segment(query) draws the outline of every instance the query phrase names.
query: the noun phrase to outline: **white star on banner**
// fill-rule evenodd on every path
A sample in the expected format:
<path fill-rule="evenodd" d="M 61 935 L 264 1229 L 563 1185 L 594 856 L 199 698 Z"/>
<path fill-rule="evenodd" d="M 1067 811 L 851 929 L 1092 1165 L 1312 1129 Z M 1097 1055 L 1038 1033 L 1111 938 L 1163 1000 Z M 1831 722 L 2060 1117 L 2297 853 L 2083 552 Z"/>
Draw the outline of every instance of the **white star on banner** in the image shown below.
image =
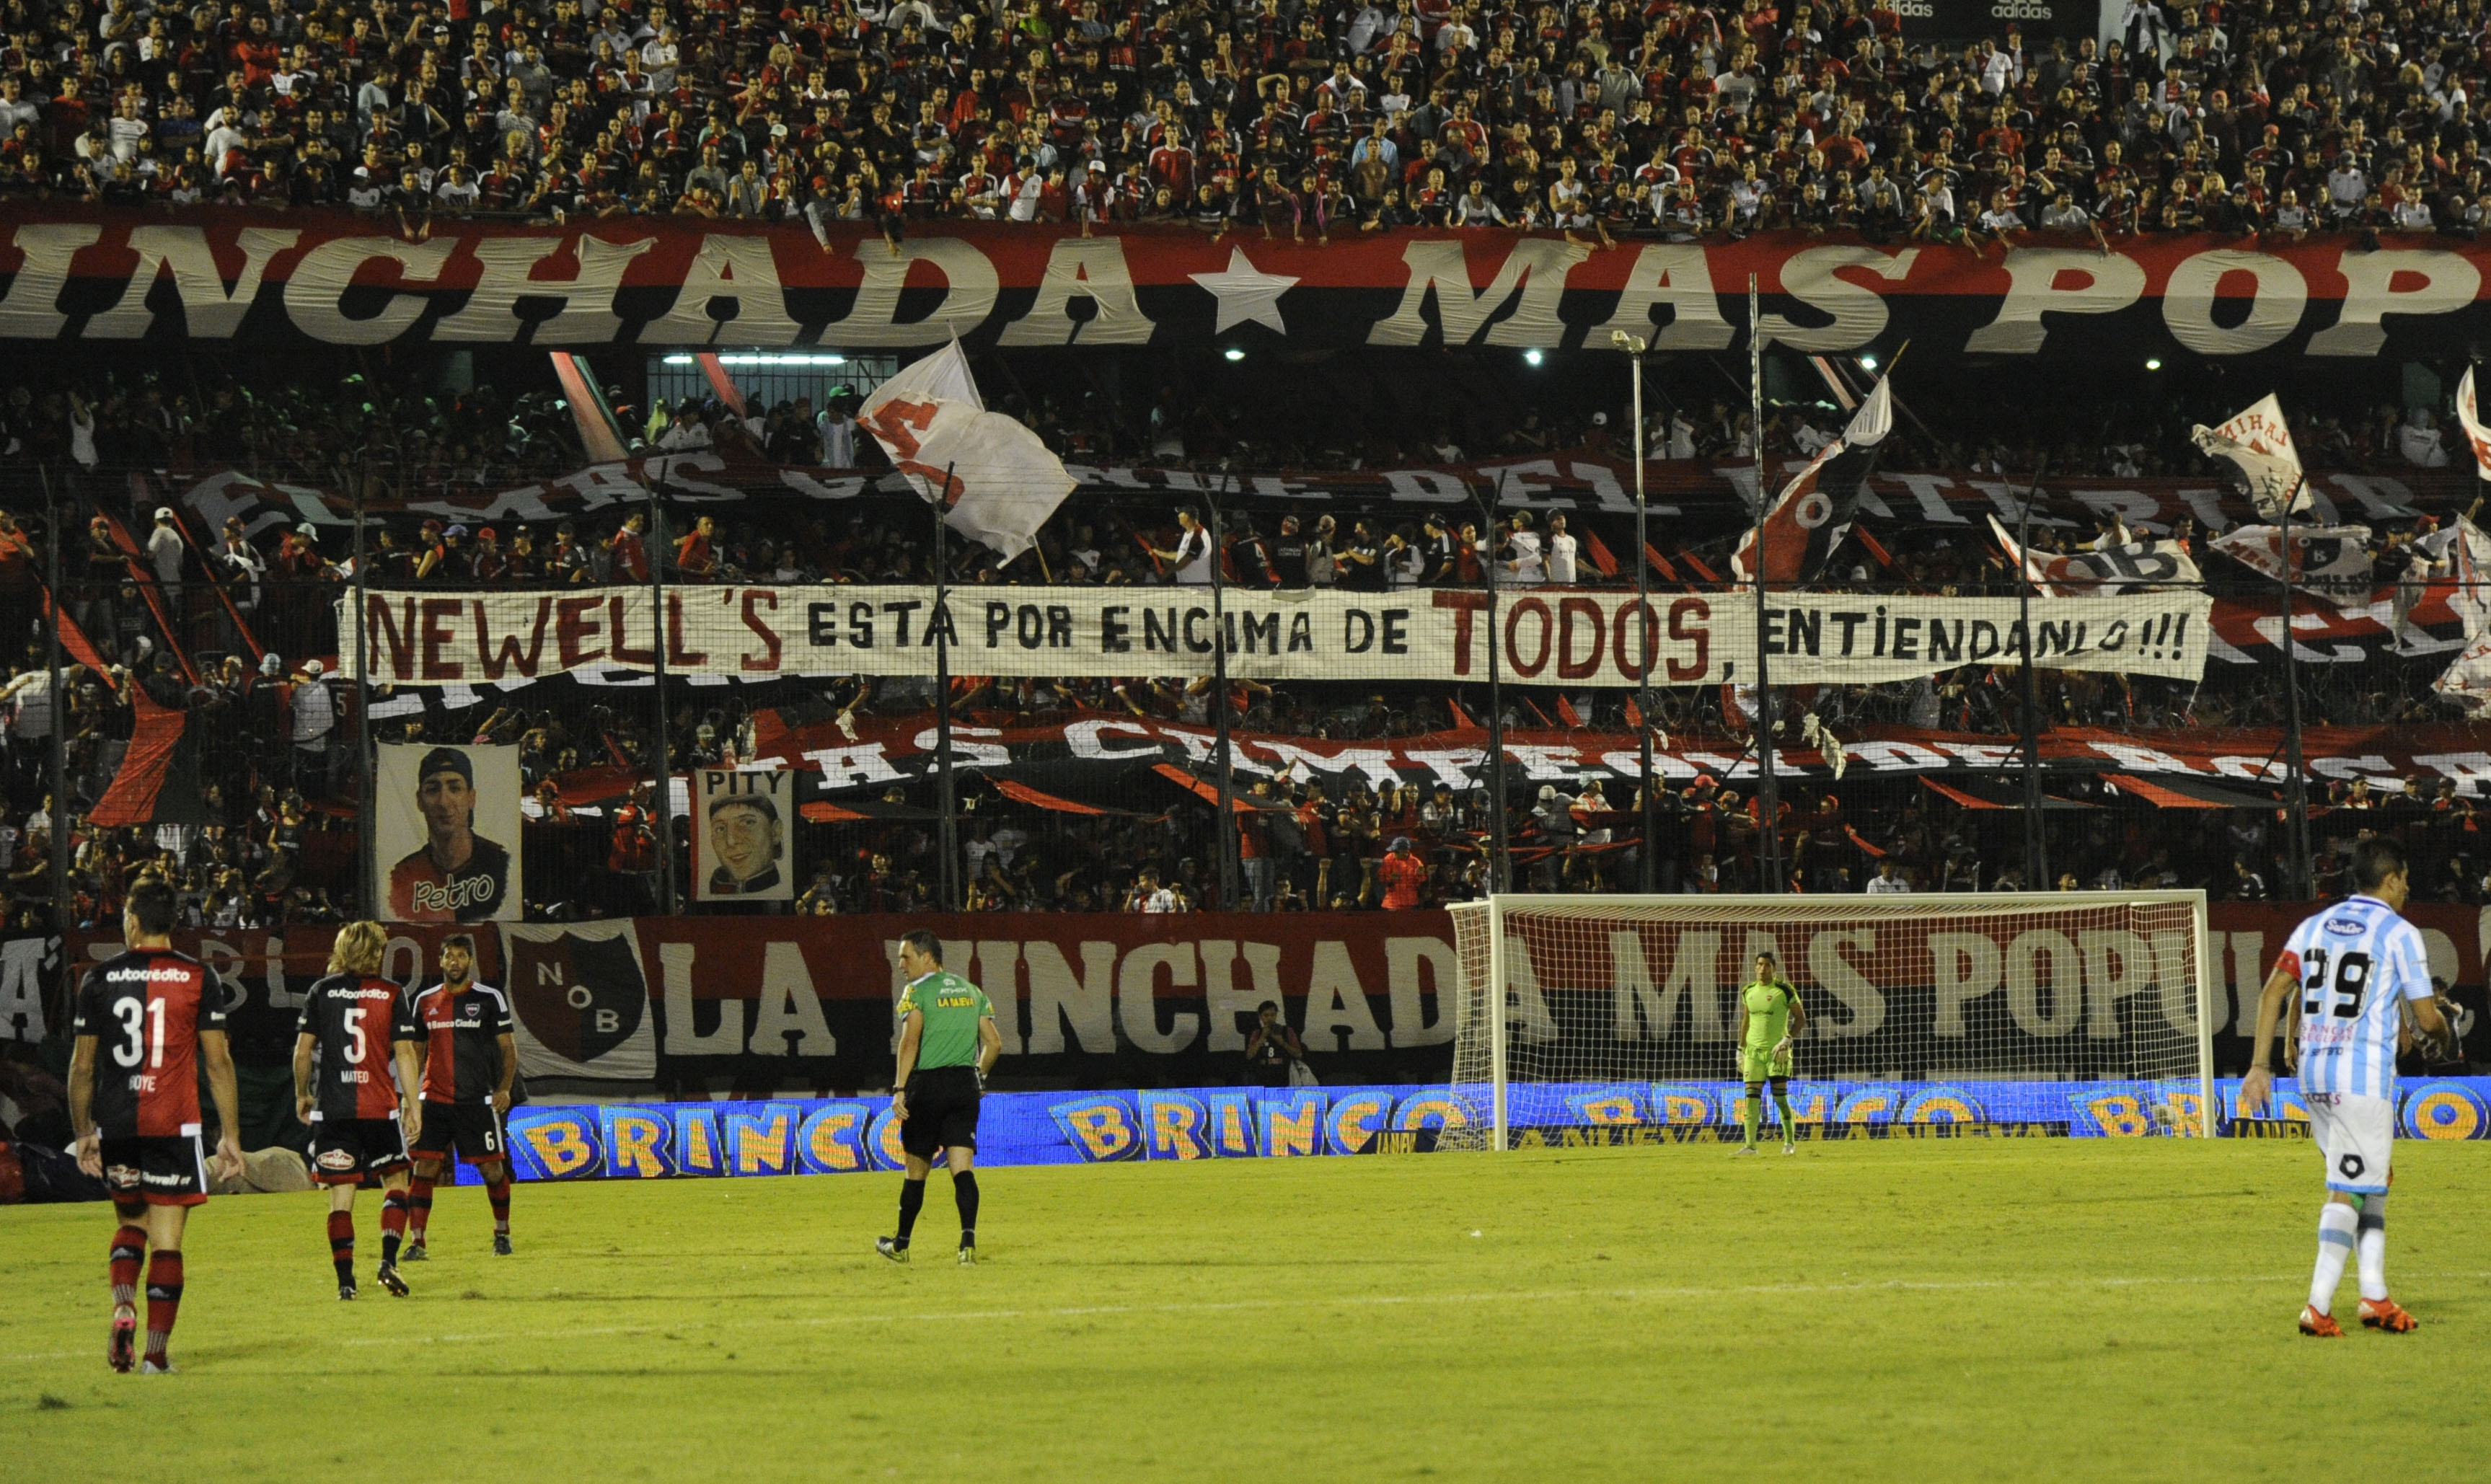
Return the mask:
<path fill-rule="evenodd" d="M 1297 277 L 1265 274 L 1256 270 L 1240 247 L 1233 247 L 1227 270 L 1216 274 L 1192 274 L 1187 276 L 1219 300 L 1215 334 L 1223 333 L 1238 324 L 1249 321 L 1260 323 L 1284 335 L 1288 331 L 1278 303 L 1280 296 L 1300 281 Z"/>

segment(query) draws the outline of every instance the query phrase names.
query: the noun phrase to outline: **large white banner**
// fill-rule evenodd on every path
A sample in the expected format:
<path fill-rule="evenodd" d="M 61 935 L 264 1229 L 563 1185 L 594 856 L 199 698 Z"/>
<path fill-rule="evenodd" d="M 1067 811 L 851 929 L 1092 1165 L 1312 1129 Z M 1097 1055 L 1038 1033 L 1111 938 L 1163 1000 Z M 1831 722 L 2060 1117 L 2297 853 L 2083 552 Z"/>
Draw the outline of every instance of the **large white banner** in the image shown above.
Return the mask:
<path fill-rule="evenodd" d="M 952 591 L 938 614 L 930 586 L 821 586 L 669 589 L 662 640 L 649 589 L 369 593 L 366 640 L 344 663 L 375 684 L 425 685 L 506 684 L 576 669 L 653 669 L 662 642 L 668 673 L 761 679 L 826 674 L 931 675 L 943 641 L 954 675 L 1160 677 L 1208 673 L 1223 631 L 1231 675 L 1265 680 L 1485 681 L 1492 632 L 1506 681 L 1601 686 L 1661 686 L 1752 682 L 1757 664 L 1758 611 L 1752 594 L 1654 596 L 1641 607 L 1630 592 L 1541 589 L 1499 593 L 1458 589 L 1227 591 L 1216 619 L 1208 588 L 993 588 Z M 2018 599 L 1774 593 L 1762 615 L 1764 646 L 1774 684 L 1863 684 L 1913 679 L 1968 664 L 2016 663 L 2026 649 Z M 2196 680 L 2208 659 L 2210 598 L 2196 591 L 2033 601 L 2034 655 L 2040 666 Z M 339 632 L 352 640 L 352 599 L 339 604 Z"/>

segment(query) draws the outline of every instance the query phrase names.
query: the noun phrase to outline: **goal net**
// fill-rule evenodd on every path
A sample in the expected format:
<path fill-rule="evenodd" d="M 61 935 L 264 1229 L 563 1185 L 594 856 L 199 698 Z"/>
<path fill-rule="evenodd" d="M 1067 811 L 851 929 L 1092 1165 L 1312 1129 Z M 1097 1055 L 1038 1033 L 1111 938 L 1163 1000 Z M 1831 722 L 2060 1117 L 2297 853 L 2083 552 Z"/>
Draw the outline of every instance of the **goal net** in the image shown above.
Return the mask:
<path fill-rule="evenodd" d="M 1451 908 L 1461 977 L 1455 999 L 1452 1089 L 1471 1120 L 1444 1131 L 1438 1147 L 1509 1148 L 1517 1126 L 1616 1120 L 1622 1101 L 1588 1120 L 1567 1106 L 1608 1087 L 1656 1119 L 1668 1085 L 1735 1081 L 1739 994 L 1758 952 L 1774 952 L 1806 1009 L 1807 1029 L 1794 1043 L 1794 1083 L 1873 1083 L 1900 1089 L 1963 1082 L 2113 1082 L 2182 1093 L 2137 1105 L 2193 1110 L 2156 1131 L 2201 1133 L 2212 1091 L 2206 903 L 2198 890 L 1827 896 L 1500 894 Z"/>

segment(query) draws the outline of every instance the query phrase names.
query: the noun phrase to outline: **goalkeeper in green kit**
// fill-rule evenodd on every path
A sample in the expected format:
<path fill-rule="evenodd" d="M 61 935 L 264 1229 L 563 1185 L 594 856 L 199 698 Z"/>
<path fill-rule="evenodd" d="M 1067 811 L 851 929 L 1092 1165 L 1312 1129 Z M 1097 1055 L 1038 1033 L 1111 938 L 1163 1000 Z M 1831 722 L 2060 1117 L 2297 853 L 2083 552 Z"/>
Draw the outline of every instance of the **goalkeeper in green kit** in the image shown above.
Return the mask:
<path fill-rule="evenodd" d="M 1795 1124 L 1788 1093 L 1793 1039 L 1806 1028 L 1806 1013 L 1794 986 L 1781 976 L 1776 955 L 1766 951 L 1755 956 L 1752 979 L 1741 989 L 1739 1034 L 1740 1074 L 1744 1085 L 1744 1143 L 1739 1154 L 1755 1155 L 1763 1109 L 1763 1086 L 1769 1079 L 1782 1126 L 1784 1154 L 1796 1154 Z"/>

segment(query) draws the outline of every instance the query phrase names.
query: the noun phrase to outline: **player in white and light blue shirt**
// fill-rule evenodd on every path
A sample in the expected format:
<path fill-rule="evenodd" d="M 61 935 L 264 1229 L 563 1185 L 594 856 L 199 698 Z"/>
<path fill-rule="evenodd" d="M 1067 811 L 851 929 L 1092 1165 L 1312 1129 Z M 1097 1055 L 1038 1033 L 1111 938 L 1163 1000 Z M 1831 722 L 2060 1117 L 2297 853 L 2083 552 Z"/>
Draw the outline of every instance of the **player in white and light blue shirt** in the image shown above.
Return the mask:
<path fill-rule="evenodd" d="M 2388 1297 L 2384 1275 L 2385 1221 L 2396 1111 L 2396 1058 L 2408 1009 L 2423 1035 L 2443 1037 L 2447 1027 L 2435 1004 L 2425 947 L 2418 930 L 2399 916 L 2410 890 L 2409 869 L 2403 848 L 2390 839 L 2370 838 L 2357 845 L 2351 869 L 2357 894 L 2305 919 L 2292 934 L 2261 995 L 2251 1068 L 2242 1081 L 2239 1105 L 2245 1116 L 2262 1116 L 2271 1098 L 2271 1046 L 2286 1014 L 2298 1024 L 2290 1052 L 2326 1167 L 2329 1197 L 2319 1220 L 2320 1252 L 2299 1328 L 2313 1336 L 2339 1337 L 2330 1304 L 2348 1257 L 2358 1249 L 2361 1324 L 2394 1333 L 2417 1328 L 2417 1321 Z"/>
<path fill-rule="evenodd" d="M 2352 1094 L 2393 1101 L 2396 1094 L 2396 1061 L 2402 1023 L 2401 1002 L 2433 998 L 2426 950 L 2418 931 L 2383 899 L 2358 894 L 2304 920 L 2288 938 L 2277 971 L 2290 974 L 2301 991 L 2298 1015 L 2299 1085 L 2303 1093 Z M 2384 1171 L 2375 1178 L 2330 1178 L 2330 1187 L 2358 1194 L 2385 1190 Z"/>

